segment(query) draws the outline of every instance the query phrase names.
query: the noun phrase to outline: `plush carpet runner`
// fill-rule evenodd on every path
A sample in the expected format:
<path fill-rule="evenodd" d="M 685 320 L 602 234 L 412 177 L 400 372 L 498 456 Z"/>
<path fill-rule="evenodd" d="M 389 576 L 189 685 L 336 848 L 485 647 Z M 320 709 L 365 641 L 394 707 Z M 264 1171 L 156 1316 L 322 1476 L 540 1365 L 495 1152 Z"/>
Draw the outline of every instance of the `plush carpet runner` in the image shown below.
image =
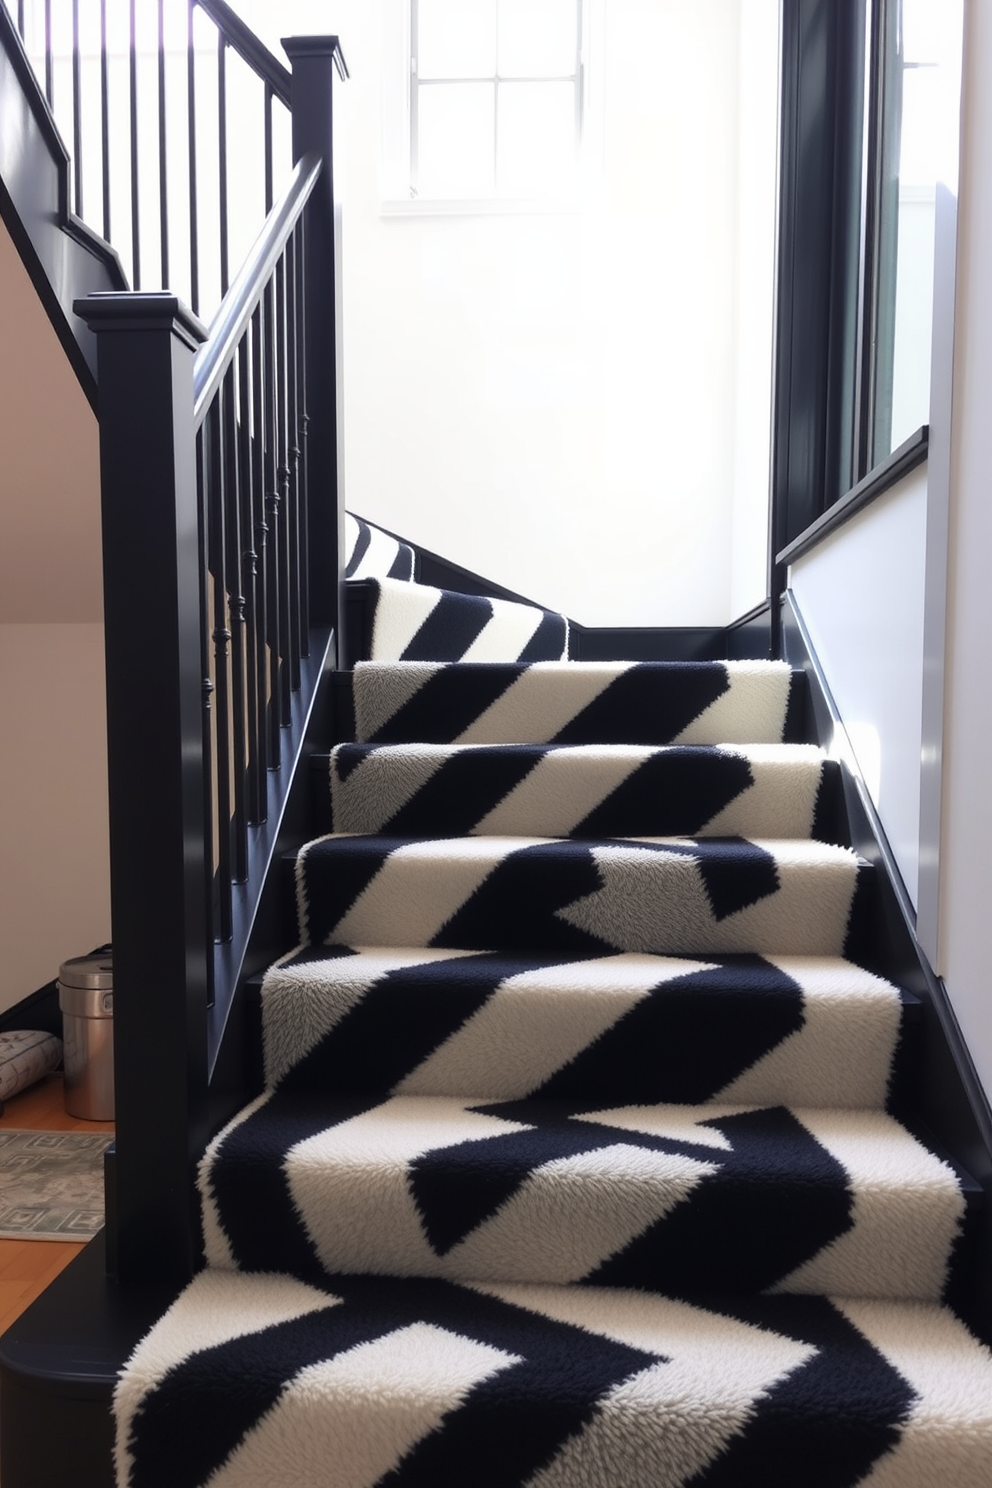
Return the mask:
<path fill-rule="evenodd" d="M 563 660 L 568 654 L 569 628 L 566 616 L 532 605 L 436 588 L 415 582 L 418 558 L 413 548 L 362 518 L 346 513 L 346 576 L 349 581 L 366 581 L 370 609 L 369 656 L 377 660 L 467 662 Z"/>
<path fill-rule="evenodd" d="M 207 1266 L 132 1356 L 117 1390 L 119 1482 L 137 1488 L 741 1488 L 988 1488 L 992 1483 L 992 1357 L 942 1303 L 974 1185 L 886 1113 L 887 1088 L 912 999 L 855 963 L 869 869 L 847 849 L 819 838 L 836 781 L 817 749 L 785 743 L 792 678 L 782 664 L 521 664 L 512 635 L 502 663 L 367 662 L 354 676 L 358 742 L 341 744 L 322 768 L 332 832 L 308 844 L 295 864 L 300 944 L 266 975 L 261 1001 L 265 1089 L 214 1139 L 200 1167 Z"/>

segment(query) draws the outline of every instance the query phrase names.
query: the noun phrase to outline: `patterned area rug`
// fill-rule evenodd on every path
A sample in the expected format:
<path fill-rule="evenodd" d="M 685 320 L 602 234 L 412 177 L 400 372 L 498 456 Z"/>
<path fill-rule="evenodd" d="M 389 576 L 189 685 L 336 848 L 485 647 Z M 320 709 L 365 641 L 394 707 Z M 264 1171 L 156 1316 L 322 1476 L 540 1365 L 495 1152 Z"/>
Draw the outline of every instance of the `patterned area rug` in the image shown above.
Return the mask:
<path fill-rule="evenodd" d="M 89 1241 L 104 1224 L 103 1157 L 114 1137 L 103 1133 L 69 1133 L 36 1130 L 0 1129 L 0 1238 Z"/>

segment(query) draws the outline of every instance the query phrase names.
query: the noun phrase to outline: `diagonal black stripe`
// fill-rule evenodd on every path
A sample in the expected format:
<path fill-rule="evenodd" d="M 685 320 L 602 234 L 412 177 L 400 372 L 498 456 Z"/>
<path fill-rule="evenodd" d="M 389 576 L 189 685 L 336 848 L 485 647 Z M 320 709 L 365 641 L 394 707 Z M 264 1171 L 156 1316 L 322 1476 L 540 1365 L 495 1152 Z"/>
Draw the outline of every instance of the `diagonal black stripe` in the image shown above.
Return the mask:
<path fill-rule="evenodd" d="M 602 880 L 588 845 L 558 839 L 510 852 L 432 939 L 432 945 L 488 949 L 498 944 L 501 949 L 514 952 L 536 950 L 574 954 L 593 954 L 609 948 L 597 937 L 560 919 L 557 911 L 602 887 Z"/>
<path fill-rule="evenodd" d="M 544 746 L 480 746 L 451 756 L 394 815 L 382 828 L 386 831 L 408 837 L 468 834 L 535 766 L 547 751 Z"/>
<path fill-rule="evenodd" d="M 699 868 L 715 919 L 719 921 L 777 892 L 780 886 L 776 862 L 773 855 L 756 844 L 745 839 L 728 837 L 719 839 L 701 839 L 693 850 L 699 860 Z"/>
<path fill-rule="evenodd" d="M 442 666 L 428 678 L 420 688 L 369 736 L 372 742 L 389 743 L 402 742 L 445 743 L 454 741 L 514 683 L 526 668 L 520 664 L 462 663 L 456 665 Z"/>
<path fill-rule="evenodd" d="M 346 577 L 352 577 L 357 571 L 370 545 L 371 537 L 369 525 L 364 519 L 354 518 L 358 527 L 358 532 L 353 550 L 346 569 Z"/>
<path fill-rule="evenodd" d="M 306 923 L 300 926 L 301 936 L 316 944 L 326 941 L 347 911 L 376 875 L 392 851 L 404 844 L 395 838 L 380 838 L 373 836 L 341 836 L 318 841 L 310 846 L 303 867 L 306 902 Z"/>
<path fill-rule="evenodd" d="M 338 1102 L 332 1111 L 322 1093 L 286 1094 L 279 1091 L 225 1137 L 211 1167 L 210 1189 L 237 1266 L 243 1270 L 288 1272 L 308 1281 L 321 1281 L 324 1273 L 291 1196 L 284 1165 L 288 1152 L 297 1144 L 377 1104 L 374 1096 Z"/>
<path fill-rule="evenodd" d="M 413 582 L 414 572 L 414 550 L 410 545 L 396 540 L 396 553 L 388 572 L 387 577 L 409 582 Z"/>
<path fill-rule="evenodd" d="M 620 1145 L 694 1157 L 709 1163 L 723 1163 L 725 1155 L 700 1141 L 680 1140 L 583 1120 L 573 1121 L 568 1111 L 545 1102 L 528 1099 L 471 1106 L 472 1111 L 522 1125 L 523 1129 L 477 1137 L 434 1149 L 413 1160 L 409 1166 L 409 1183 L 427 1238 L 438 1255 L 444 1255 L 477 1227 L 492 1217 L 536 1170 L 552 1161 Z M 763 1177 L 744 1151 L 739 1162 L 736 1153 L 726 1162 L 733 1182 L 752 1182 Z M 784 1180 L 787 1184 L 791 1175 L 787 1166 Z"/>
<path fill-rule="evenodd" d="M 851 1227 L 852 1198 L 845 1169 L 787 1109 L 780 1107 L 740 1113 L 704 1123 L 723 1133 L 732 1144 L 730 1152 L 712 1149 L 708 1159 L 719 1165 L 717 1172 L 701 1179 L 689 1197 L 588 1276 L 591 1284 L 666 1290 L 674 1295 L 699 1296 L 718 1286 L 729 1291 L 759 1292 L 776 1284 Z"/>
<path fill-rule="evenodd" d="M 538 661 L 559 661 L 565 655 L 567 639 L 567 623 L 564 615 L 546 610 L 538 627 L 517 659 L 522 663 L 530 663 Z"/>
<path fill-rule="evenodd" d="M 424 661 L 457 662 L 493 618 L 492 601 L 480 596 L 466 595 L 440 590 L 437 603 L 403 651 L 401 659 L 405 661 Z"/>
<path fill-rule="evenodd" d="M 557 743 L 585 743 L 666 744 L 672 742 L 690 722 L 730 688 L 726 665 L 717 662 L 695 663 L 640 663 L 622 672 L 594 699 L 554 736 Z"/>
<path fill-rule="evenodd" d="M 367 757 L 375 751 L 375 746 L 366 744 L 354 743 L 336 745 L 331 754 L 331 768 L 340 781 L 347 780 L 352 773 Z"/>
<path fill-rule="evenodd" d="M 532 1094 L 570 1104 L 573 1109 L 594 1109 L 626 1104 L 703 1103 L 804 1024 L 801 988 L 776 967 L 757 956 L 721 957 L 719 965 L 659 985 Z"/>
<path fill-rule="evenodd" d="M 848 1488 L 863 1481 L 875 1463 L 897 1443 L 916 1394 L 902 1376 L 860 1332 L 823 1297 L 742 1298 L 714 1309 L 724 1314 L 816 1346 L 816 1355 L 770 1388 L 715 1462 L 692 1477 L 684 1488 L 818 1488 Z"/>
<path fill-rule="evenodd" d="M 417 1322 L 425 1322 L 522 1359 L 470 1391 L 466 1399 L 380 1483 L 391 1488 L 466 1488 L 499 1488 L 523 1483 L 592 1417 L 598 1400 L 619 1382 L 665 1358 L 448 1283 L 331 1276 L 324 1285 L 342 1303 L 199 1352 L 170 1370 L 136 1412 L 131 1442 L 137 1465 L 131 1488 L 198 1488 L 230 1455 L 246 1432 L 275 1404 L 283 1386 L 304 1368 Z"/>
<path fill-rule="evenodd" d="M 665 835 L 683 836 L 695 834 L 754 783 L 749 761 L 741 755 L 722 753 L 714 749 L 677 747 L 649 756 L 634 772 L 571 830 L 574 837 Z"/>
<path fill-rule="evenodd" d="M 395 1471 L 384 1476 L 376 1488 L 475 1488 L 514 1488 L 527 1482 L 594 1416 L 598 1401 L 624 1379 L 665 1359 L 663 1355 L 646 1352 L 482 1295 L 467 1306 L 464 1292 L 435 1285 L 431 1307 L 422 1311 L 432 1322 L 523 1358 L 521 1363 L 508 1367 L 472 1389 L 465 1401 L 409 1453 Z"/>
<path fill-rule="evenodd" d="M 341 1306 L 331 1307 L 198 1352 L 169 1370 L 157 1387 L 146 1396 L 135 1414 L 129 1443 L 136 1462 L 129 1488 L 200 1488 L 233 1452 L 245 1434 L 271 1409 L 285 1383 L 305 1368 L 388 1330 L 381 1320 L 372 1325 Z"/>
<path fill-rule="evenodd" d="M 427 962 L 388 971 L 317 1045 L 287 1073 L 279 1088 L 285 1091 L 325 1090 L 348 1096 L 362 1093 L 381 1099 L 467 1021 L 488 1001 L 504 978 L 544 964 L 532 959 L 518 959 L 509 964 L 504 956 L 482 955 Z"/>
<path fill-rule="evenodd" d="M 541 1124 L 522 1130 L 468 1140 L 428 1152 L 409 1164 L 409 1184 L 427 1239 L 437 1254 L 443 1256 L 479 1225 L 491 1218 L 518 1189 L 533 1171 L 548 1162 L 624 1141 L 624 1134 L 613 1132 L 608 1137 L 594 1124 L 548 1120 L 548 1112 L 535 1113 Z M 514 1119 L 507 1106 L 473 1107 L 481 1113 Z"/>

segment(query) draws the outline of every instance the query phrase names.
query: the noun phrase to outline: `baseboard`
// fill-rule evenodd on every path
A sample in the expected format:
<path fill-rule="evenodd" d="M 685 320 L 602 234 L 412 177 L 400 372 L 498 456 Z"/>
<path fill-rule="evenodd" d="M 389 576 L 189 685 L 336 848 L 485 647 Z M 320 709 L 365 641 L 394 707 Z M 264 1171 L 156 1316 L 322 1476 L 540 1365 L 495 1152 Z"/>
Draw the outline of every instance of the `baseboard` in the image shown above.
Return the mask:
<path fill-rule="evenodd" d="M 893 1086 L 889 1107 L 909 1126 L 919 1125 L 980 1184 L 983 1196 L 968 1243 L 972 1251 L 966 1266 L 959 1267 L 960 1291 L 968 1294 L 968 1305 L 960 1301 L 955 1279 L 948 1300 L 984 1341 L 992 1345 L 992 1111 L 943 983 L 933 969 L 915 934 L 915 914 L 883 827 L 849 745 L 844 724 L 799 612 L 788 591 L 782 601 L 782 634 L 785 659 L 804 672 L 807 680 L 808 735 L 840 759 L 849 844 L 876 868 L 877 902 L 865 958 L 872 968 L 915 995 L 921 1003 L 920 1025 L 915 1031 L 914 1049 L 905 1052 Z"/>
<path fill-rule="evenodd" d="M 59 1006 L 57 981 L 53 980 L 0 1013 L 0 1033 L 23 1029 L 37 1030 L 50 1033 L 62 1038 L 62 1016 Z"/>
<path fill-rule="evenodd" d="M 0 1013 L 0 1033 L 23 1029 L 36 1030 L 50 1033 L 62 1038 L 62 1017 L 59 1004 L 57 979 L 54 979 Z M 110 950 L 109 944 L 103 944 L 87 952 L 81 951 L 82 955 L 96 955 Z"/>

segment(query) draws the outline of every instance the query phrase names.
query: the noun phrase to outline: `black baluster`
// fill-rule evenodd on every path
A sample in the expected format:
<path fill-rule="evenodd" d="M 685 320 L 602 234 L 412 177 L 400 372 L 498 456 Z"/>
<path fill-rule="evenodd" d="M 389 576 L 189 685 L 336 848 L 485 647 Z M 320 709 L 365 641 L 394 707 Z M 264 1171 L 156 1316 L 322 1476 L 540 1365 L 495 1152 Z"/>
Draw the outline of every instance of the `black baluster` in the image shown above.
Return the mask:
<path fill-rule="evenodd" d="M 54 75 L 51 0 L 45 0 L 44 11 L 45 59 L 45 95 L 50 109 L 54 111 Z"/>
<path fill-rule="evenodd" d="M 225 542 L 225 518 L 223 486 L 225 470 L 224 434 L 225 387 L 223 383 L 208 415 L 209 444 L 208 517 L 208 547 L 212 594 L 215 694 L 216 786 L 218 909 L 216 940 L 229 941 L 232 932 L 231 853 L 231 769 L 229 653 L 230 632 L 227 626 Z"/>
<path fill-rule="evenodd" d="M 264 104 L 264 171 L 265 207 L 266 215 L 270 212 L 273 204 L 273 121 L 272 121 L 274 98 L 271 85 L 267 83 L 265 87 Z"/>
<path fill-rule="evenodd" d="M 257 631 L 256 585 L 258 573 L 253 514 L 254 498 L 254 473 L 252 427 L 254 403 L 252 383 L 252 322 L 239 343 L 237 355 L 239 390 L 239 412 L 238 439 L 242 592 L 244 596 L 245 658 L 244 662 L 247 700 L 245 749 L 246 757 L 246 803 L 247 821 L 253 825 L 259 822 L 258 758 L 257 751 L 258 718 Z"/>
<path fill-rule="evenodd" d="M 195 314 L 199 312 L 199 280 L 197 180 L 195 77 L 194 24 L 195 0 L 188 0 L 187 51 L 188 152 L 189 156 L 189 203 L 191 304 Z"/>
<path fill-rule="evenodd" d="M 297 354 L 296 333 L 298 321 L 295 253 L 292 237 L 285 249 L 287 430 L 287 474 L 288 621 L 289 643 L 288 650 L 292 691 L 298 691 L 301 684 L 300 543 L 299 467 L 298 420 Z"/>
<path fill-rule="evenodd" d="M 206 619 L 200 631 L 203 717 L 203 788 L 204 858 L 208 868 L 206 879 L 206 921 L 208 928 L 208 944 L 215 936 L 214 894 L 217 878 L 214 857 L 217 836 L 214 782 L 216 753 L 214 745 L 212 698 L 214 687 L 211 671 L 209 623 Z M 208 618 L 210 612 L 208 589 L 209 559 L 209 511 L 207 493 L 209 483 L 205 434 L 202 427 L 196 437 L 197 500 L 200 558 L 198 565 L 201 615 Z M 208 956 L 208 1006 L 213 1003 L 213 958 Z"/>
<path fill-rule="evenodd" d="M 280 720 L 283 726 L 288 726 L 291 720 L 291 690 L 292 686 L 291 633 L 290 551 L 288 360 L 285 254 L 276 264 L 275 283 L 276 325 L 277 423 L 279 457 L 277 475 L 281 507 L 281 523 L 278 548 L 279 572 L 280 684 L 278 698 Z"/>
<path fill-rule="evenodd" d="M 130 95 L 130 140 L 132 263 L 133 289 L 140 289 L 141 283 L 139 204 L 138 163 L 137 72 L 136 21 L 135 0 L 129 0 L 129 73 Z"/>
<path fill-rule="evenodd" d="M 309 555 L 309 495 L 307 437 L 309 420 L 307 412 L 306 341 L 306 264 L 304 223 L 300 222 L 294 232 L 293 245 L 297 260 L 297 329 L 298 443 L 300 451 L 299 472 L 300 542 L 300 605 L 302 620 L 302 655 L 310 655 Z"/>
<path fill-rule="evenodd" d="M 251 329 L 253 429 L 252 448 L 252 503 L 254 546 L 257 557 L 255 649 L 256 691 L 258 699 L 255 745 L 258 764 L 256 821 L 265 821 L 267 814 L 267 794 L 268 742 L 266 725 L 268 700 L 267 671 L 267 585 L 266 568 L 268 527 L 266 519 L 265 411 L 266 395 L 263 377 L 265 326 L 263 307 L 261 303 L 254 312 Z"/>
<path fill-rule="evenodd" d="M 72 0 L 72 75 L 73 97 L 73 158 L 72 163 L 74 190 L 74 211 L 77 217 L 83 216 L 82 156 L 81 65 L 79 29 L 79 0 Z"/>
<path fill-rule="evenodd" d="M 280 736 L 281 654 L 281 599 L 280 595 L 281 561 L 280 492 L 279 488 L 276 303 L 274 276 L 266 287 L 263 298 L 264 308 L 265 507 L 267 528 L 267 607 L 269 666 L 268 707 L 269 741 L 269 769 L 280 768 L 281 740 Z"/>
<path fill-rule="evenodd" d="M 225 531 L 225 564 L 231 649 L 230 697 L 231 701 L 232 807 L 232 879 L 236 884 L 247 880 L 247 823 L 245 762 L 246 758 L 245 678 L 245 599 L 242 587 L 242 569 L 239 418 L 237 369 L 233 360 L 224 379 L 224 473 L 223 496 Z"/>
<path fill-rule="evenodd" d="M 222 297 L 229 287 L 228 198 L 227 124 L 226 91 L 226 41 L 218 32 L 218 142 L 220 246 L 220 272 Z"/>
<path fill-rule="evenodd" d="M 160 216 L 160 247 L 162 287 L 169 287 L 170 274 L 169 269 L 167 160 L 166 76 L 164 26 L 164 0 L 158 0 L 158 105 Z"/>
<path fill-rule="evenodd" d="M 111 203 L 110 180 L 108 43 L 107 42 L 107 0 L 100 0 L 100 26 L 101 48 L 100 68 L 101 86 L 101 146 L 102 180 L 103 232 L 104 239 L 109 242 L 111 238 Z"/>

